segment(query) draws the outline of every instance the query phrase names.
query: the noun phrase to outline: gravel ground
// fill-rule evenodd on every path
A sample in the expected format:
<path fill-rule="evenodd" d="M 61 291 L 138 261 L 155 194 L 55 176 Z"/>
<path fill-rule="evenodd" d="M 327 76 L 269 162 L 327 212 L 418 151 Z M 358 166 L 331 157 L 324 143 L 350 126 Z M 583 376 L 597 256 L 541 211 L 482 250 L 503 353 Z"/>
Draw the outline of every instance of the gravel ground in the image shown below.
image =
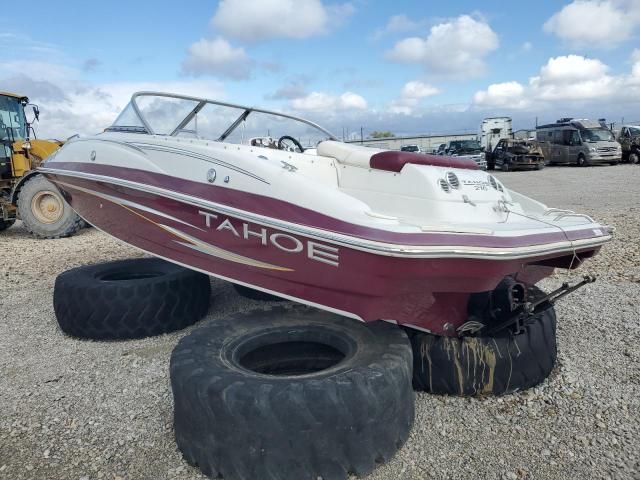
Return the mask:
<path fill-rule="evenodd" d="M 496 173 L 508 186 L 551 205 L 585 212 L 617 228 L 616 239 L 581 270 L 599 275 L 599 281 L 580 290 L 557 305 L 559 321 L 559 366 L 543 385 L 529 391 L 498 398 L 469 399 L 418 394 L 416 424 L 408 442 L 392 461 L 378 469 L 366 479 L 551 479 L 640 478 L 640 372 L 639 366 L 640 320 L 640 167 L 623 165 L 615 167 L 571 168 L 547 168 L 538 172 Z M 69 339 L 58 330 L 52 307 L 52 287 L 57 274 L 74 266 L 140 255 L 135 251 L 90 228 L 70 239 L 40 241 L 31 239 L 19 223 L 0 235 L 1 266 L 0 272 L 0 479 L 148 480 L 205 478 L 183 461 L 174 443 L 172 428 L 172 401 L 168 376 L 169 354 L 179 339 L 191 330 L 139 341 L 101 343 Z M 257 308 L 260 304 L 238 297 L 228 283 L 212 279 L 212 307 L 209 319 L 236 311 Z M 545 281 L 543 287 L 554 288 L 567 274 L 563 272 Z"/>

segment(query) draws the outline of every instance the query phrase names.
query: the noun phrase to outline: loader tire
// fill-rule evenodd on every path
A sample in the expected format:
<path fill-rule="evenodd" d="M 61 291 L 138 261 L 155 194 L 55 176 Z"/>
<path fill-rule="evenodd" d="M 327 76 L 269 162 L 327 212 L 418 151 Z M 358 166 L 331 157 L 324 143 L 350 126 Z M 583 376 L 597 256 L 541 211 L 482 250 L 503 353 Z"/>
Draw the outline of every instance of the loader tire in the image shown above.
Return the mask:
<path fill-rule="evenodd" d="M 12 219 L 10 220 L 6 220 L 0 219 L 0 231 L 3 231 L 7 229 L 12 226 L 15 222 L 16 221 Z"/>
<path fill-rule="evenodd" d="M 280 306 L 215 320 L 180 340 L 171 357 L 170 375 L 175 407 L 174 418 L 176 441 L 187 462 L 198 467 L 209 477 L 242 480 L 347 479 L 349 472 L 365 476 L 378 464 L 389 460 L 407 439 L 414 419 L 414 395 L 411 384 L 411 349 L 405 333 L 395 326 L 381 322 L 365 324 L 329 313 L 299 306 L 289 307 Z"/>
<path fill-rule="evenodd" d="M 114 340 L 142 338 L 175 331 L 191 325 L 206 315 L 210 297 L 210 282 L 207 276 L 159 259 L 151 258 L 139 258 L 79 267 L 60 274 L 55 281 L 53 302 L 55 314 L 62 331 L 74 337 L 101 340 Z"/>
<path fill-rule="evenodd" d="M 507 394 L 533 387 L 548 377 L 556 363 L 557 355 L 555 310 L 551 304 L 546 304 L 530 323 L 526 325 L 523 332 L 516 335 L 506 330 L 491 336 L 444 337 L 416 331 L 408 331 L 414 354 L 413 384 L 415 389 L 431 393 L 466 396 Z"/>
<path fill-rule="evenodd" d="M 46 239 L 59 238 L 71 236 L 81 229 L 83 222 L 76 212 L 72 209 L 54 185 L 41 175 L 35 175 L 24 183 L 18 195 L 17 206 L 19 216 L 25 228 L 35 237 Z"/>

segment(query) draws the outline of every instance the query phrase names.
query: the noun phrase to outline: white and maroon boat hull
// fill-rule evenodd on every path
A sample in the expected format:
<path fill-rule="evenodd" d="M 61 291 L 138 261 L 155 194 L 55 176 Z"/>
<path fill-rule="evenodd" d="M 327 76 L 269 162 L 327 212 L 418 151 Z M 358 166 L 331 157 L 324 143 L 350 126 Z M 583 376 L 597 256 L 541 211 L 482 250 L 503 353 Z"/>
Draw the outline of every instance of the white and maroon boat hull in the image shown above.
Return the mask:
<path fill-rule="evenodd" d="M 549 208 L 536 201 L 512 192 L 470 160 L 371 149 L 336 141 L 330 133 L 310 121 L 284 114 L 185 96 L 153 92 L 134 93 L 130 103 L 107 131 L 92 137 L 71 139 L 39 168 L 57 186 L 74 209 L 91 224 L 126 243 L 158 257 L 221 278 L 366 321 L 382 319 L 444 335 L 455 335 L 468 318 L 468 300 L 473 293 L 492 291 L 508 274 L 531 285 L 560 268 L 575 268 L 611 238 L 610 231 L 587 216 Z M 256 132 L 283 130 L 277 142 L 269 136 L 245 138 L 247 119 L 260 118 Z M 305 149 L 287 128 L 296 129 L 314 147 Z M 275 117 L 277 122 L 268 125 L 260 115 Z M 311 129 L 320 137 L 310 139 Z"/>
<path fill-rule="evenodd" d="M 281 200 L 147 171 L 83 162 L 60 162 L 53 158 L 42 171 L 57 186 L 74 209 L 96 227 L 145 252 L 211 275 L 366 321 L 382 319 L 444 335 L 455 335 L 456 329 L 467 320 L 467 302 L 470 294 L 492 290 L 507 275 L 516 275 L 521 282 L 532 284 L 551 274 L 555 267 L 574 268 L 599 250 L 600 245 L 592 241 L 593 229 L 570 231 L 568 239 L 575 243 L 575 254 L 557 250 L 557 246 L 568 240 L 558 232 L 516 237 L 422 233 L 414 234 L 388 232 L 341 221 Z"/>

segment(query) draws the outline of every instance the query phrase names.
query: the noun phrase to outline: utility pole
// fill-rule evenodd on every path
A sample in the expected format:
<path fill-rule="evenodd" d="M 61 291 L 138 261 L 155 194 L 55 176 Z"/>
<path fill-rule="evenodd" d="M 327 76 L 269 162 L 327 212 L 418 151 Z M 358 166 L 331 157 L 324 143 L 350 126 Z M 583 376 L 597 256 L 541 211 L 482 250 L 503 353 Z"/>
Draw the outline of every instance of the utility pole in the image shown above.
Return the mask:
<path fill-rule="evenodd" d="M 361 137 L 361 144 L 363 144 L 363 128 L 361 125 L 361 133 L 360 131 L 361 135 L 360 135 Z"/>

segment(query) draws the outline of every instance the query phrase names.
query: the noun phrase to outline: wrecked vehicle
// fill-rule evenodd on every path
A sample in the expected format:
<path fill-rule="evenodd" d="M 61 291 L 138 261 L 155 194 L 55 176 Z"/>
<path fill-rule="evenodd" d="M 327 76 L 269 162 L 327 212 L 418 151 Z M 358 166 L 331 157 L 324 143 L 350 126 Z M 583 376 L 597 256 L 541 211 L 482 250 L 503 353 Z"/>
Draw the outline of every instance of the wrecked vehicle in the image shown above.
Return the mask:
<path fill-rule="evenodd" d="M 484 152 L 480 144 L 477 140 L 450 140 L 446 145 L 443 153 L 440 154 L 473 160 L 479 168 L 486 170 L 487 166 Z"/>
<path fill-rule="evenodd" d="M 622 150 L 622 161 L 634 164 L 640 163 L 640 126 L 628 125 L 626 126 L 622 126 L 620 133 L 617 140 L 621 144 Z"/>
<path fill-rule="evenodd" d="M 496 145 L 492 152 L 487 152 L 487 169 L 492 170 L 497 167 L 504 171 L 520 169 L 532 169 L 539 170 L 545 167 L 545 159 L 541 148 L 537 141 L 533 140 L 524 140 L 520 139 L 502 138 Z"/>

